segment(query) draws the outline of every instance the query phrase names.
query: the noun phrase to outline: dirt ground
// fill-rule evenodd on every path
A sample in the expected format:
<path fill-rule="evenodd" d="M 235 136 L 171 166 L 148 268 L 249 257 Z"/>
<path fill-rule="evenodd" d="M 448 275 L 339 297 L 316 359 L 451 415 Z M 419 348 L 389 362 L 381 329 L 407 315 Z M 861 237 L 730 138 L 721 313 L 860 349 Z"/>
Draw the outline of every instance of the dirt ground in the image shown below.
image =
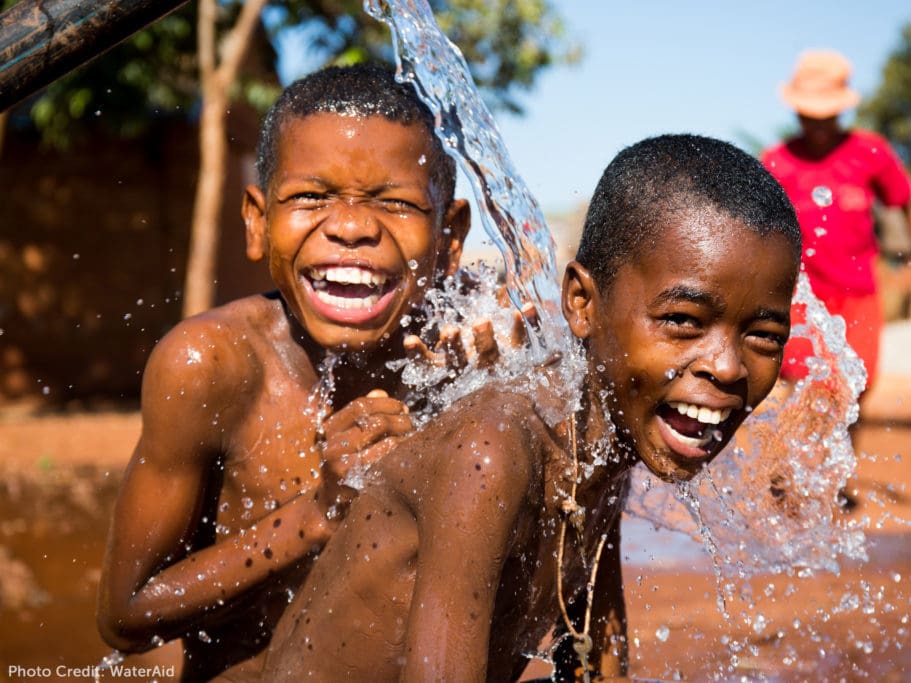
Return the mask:
<path fill-rule="evenodd" d="M 911 547 L 909 540 L 911 462 L 901 457 L 911 455 L 911 377 L 885 378 L 877 395 L 864 412 L 869 418 L 858 434 L 857 448 L 867 454 L 860 461 L 857 480 L 860 504 L 851 514 L 869 517 L 870 561 L 846 564 L 839 575 L 755 577 L 738 587 L 723 616 L 717 601 L 718 590 L 710 562 L 696 549 L 683 553 L 689 559 L 681 562 L 678 542 L 661 535 L 636 537 L 640 547 L 629 551 L 625 574 L 631 638 L 632 675 L 666 680 L 775 681 L 911 681 Z M 24 409 L 0 412 L 0 680 L 91 678 L 80 668 L 98 664 L 111 651 L 96 634 L 93 613 L 105 536 L 116 488 L 141 426 L 134 411 L 37 416 Z M 127 660 L 128 665 L 173 664 L 180 654 L 175 643 Z M 173 680 L 168 669 L 157 680 Z"/>

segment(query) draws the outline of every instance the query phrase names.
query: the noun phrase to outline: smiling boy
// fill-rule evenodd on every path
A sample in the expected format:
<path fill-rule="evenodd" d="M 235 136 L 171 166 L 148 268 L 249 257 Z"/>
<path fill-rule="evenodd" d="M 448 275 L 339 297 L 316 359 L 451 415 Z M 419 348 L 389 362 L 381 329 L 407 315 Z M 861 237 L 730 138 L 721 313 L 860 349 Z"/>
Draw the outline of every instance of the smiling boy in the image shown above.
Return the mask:
<path fill-rule="evenodd" d="M 453 199 L 455 167 L 434 134 L 432 117 L 409 85 L 396 83 L 390 71 L 375 67 L 328 68 L 290 85 L 275 104 L 264 122 L 258 159 L 259 185 L 247 187 L 243 202 L 248 257 L 266 260 L 278 292 L 241 299 L 181 322 L 160 341 L 147 362 L 142 389 L 142 432 L 117 500 L 101 581 L 98 621 L 104 640 L 121 651 L 141 651 L 173 638 L 184 638 L 183 680 L 206 680 L 233 665 L 259 669 L 253 657 L 267 644 L 273 626 L 353 495 L 341 482 L 354 466 L 367 466 L 412 428 L 398 374 L 385 367 L 387 360 L 404 357 L 403 338 L 414 329 L 403 321 L 417 317 L 426 289 L 455 273 L 469 221 L 467 202 Z"/>
<path fill-rule="evenodd" d="M 543 636 L 556 624 L 558 634 L 571 633 L 555 647 L 556 681 L 581 680 L 586 675 L 621 676 L 627 671 L 626 623 L 621 572 L 619 519 L 629 470 L 639 460 L 664 481 L 691 479 L 717 455 L 776 382 L 789 329 L 789 306 L 800 257 L 800 233 L 794 212 L 782 189 L 755 159 L 726 143 L 689 134 L 648 139 L 621 152 L 605 171 L 590 206 L 577 259 L 566 268 L 561 303 L 571 331 L 584 347 L 588 361 L 579 409 L 568 419 L 551 427 L 537 416 L 532 398 L 491 385 L 464 399 L 424 429 L 410 436 L 373 468 L 369 481 L 278 624 L 267 658 L 264 680 L 504 681 L 517 679 Z"/>

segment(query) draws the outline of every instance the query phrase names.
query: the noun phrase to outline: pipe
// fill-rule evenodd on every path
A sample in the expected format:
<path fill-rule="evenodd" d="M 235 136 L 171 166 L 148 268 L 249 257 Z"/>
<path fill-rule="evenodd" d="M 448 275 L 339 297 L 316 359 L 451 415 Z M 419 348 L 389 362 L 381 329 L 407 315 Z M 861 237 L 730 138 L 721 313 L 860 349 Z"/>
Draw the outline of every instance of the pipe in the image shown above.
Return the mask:
<path fill-rule="evenodd" d="M 93 59 L 139 30 L 187 2 L 189 0 L 23 0 L 0 15 L 0 113 L 77 67 Z"/>

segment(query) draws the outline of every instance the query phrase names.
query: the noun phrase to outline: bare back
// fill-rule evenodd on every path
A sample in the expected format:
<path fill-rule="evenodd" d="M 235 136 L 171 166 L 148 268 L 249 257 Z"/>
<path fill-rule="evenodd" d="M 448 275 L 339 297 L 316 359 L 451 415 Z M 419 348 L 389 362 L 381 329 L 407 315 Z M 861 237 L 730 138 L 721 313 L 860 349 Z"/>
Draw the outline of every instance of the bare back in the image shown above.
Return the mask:
<path fill-rule="evenodd" d="M 557 619 L 555 554 L 559 537 L 559 489 L 567 484 L 566 454 L 525 398 L 495 389 L 484 389 L 458 404 L 377 464 L 371 485 L 361 493 L 277 627 L 264 670 L 268 680 L 462 680 L 512 681 L 525 667 L 528 657 Z M 610 512 L 595 505 L 600 514 L 592 517 L 593 530 L 610 518 Z M 583 572 L 570 570 L 568 585 L 584 586 Z M 579 565 L 575 551 L 569 550 L 567 567 Z"/>

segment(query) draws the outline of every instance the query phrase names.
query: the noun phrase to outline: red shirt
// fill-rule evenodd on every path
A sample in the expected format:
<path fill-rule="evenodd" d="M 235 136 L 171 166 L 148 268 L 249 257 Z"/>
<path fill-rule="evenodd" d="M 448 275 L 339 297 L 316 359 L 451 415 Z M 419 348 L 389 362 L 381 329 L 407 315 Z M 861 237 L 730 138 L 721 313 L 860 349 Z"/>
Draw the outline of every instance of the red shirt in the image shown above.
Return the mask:
<path fill-rule="evenodd" d="M 851 131 L 840 145 L 822 160 L 812 160 L 796 155 L 794 140 L 779 144 L 761 153 L 762 162 L 781 184 L 794 205 L 803 236 L 803 262 L 815 294 L 824 300 L 831 295 L 866 295 L 876 292 L 873 263 L 878 252 L 872 209 L 875 197 L 888 206 L 905 206 L 911 199 L 911 183 L 896 153 L 881 136 L 866 131 Z"/>

